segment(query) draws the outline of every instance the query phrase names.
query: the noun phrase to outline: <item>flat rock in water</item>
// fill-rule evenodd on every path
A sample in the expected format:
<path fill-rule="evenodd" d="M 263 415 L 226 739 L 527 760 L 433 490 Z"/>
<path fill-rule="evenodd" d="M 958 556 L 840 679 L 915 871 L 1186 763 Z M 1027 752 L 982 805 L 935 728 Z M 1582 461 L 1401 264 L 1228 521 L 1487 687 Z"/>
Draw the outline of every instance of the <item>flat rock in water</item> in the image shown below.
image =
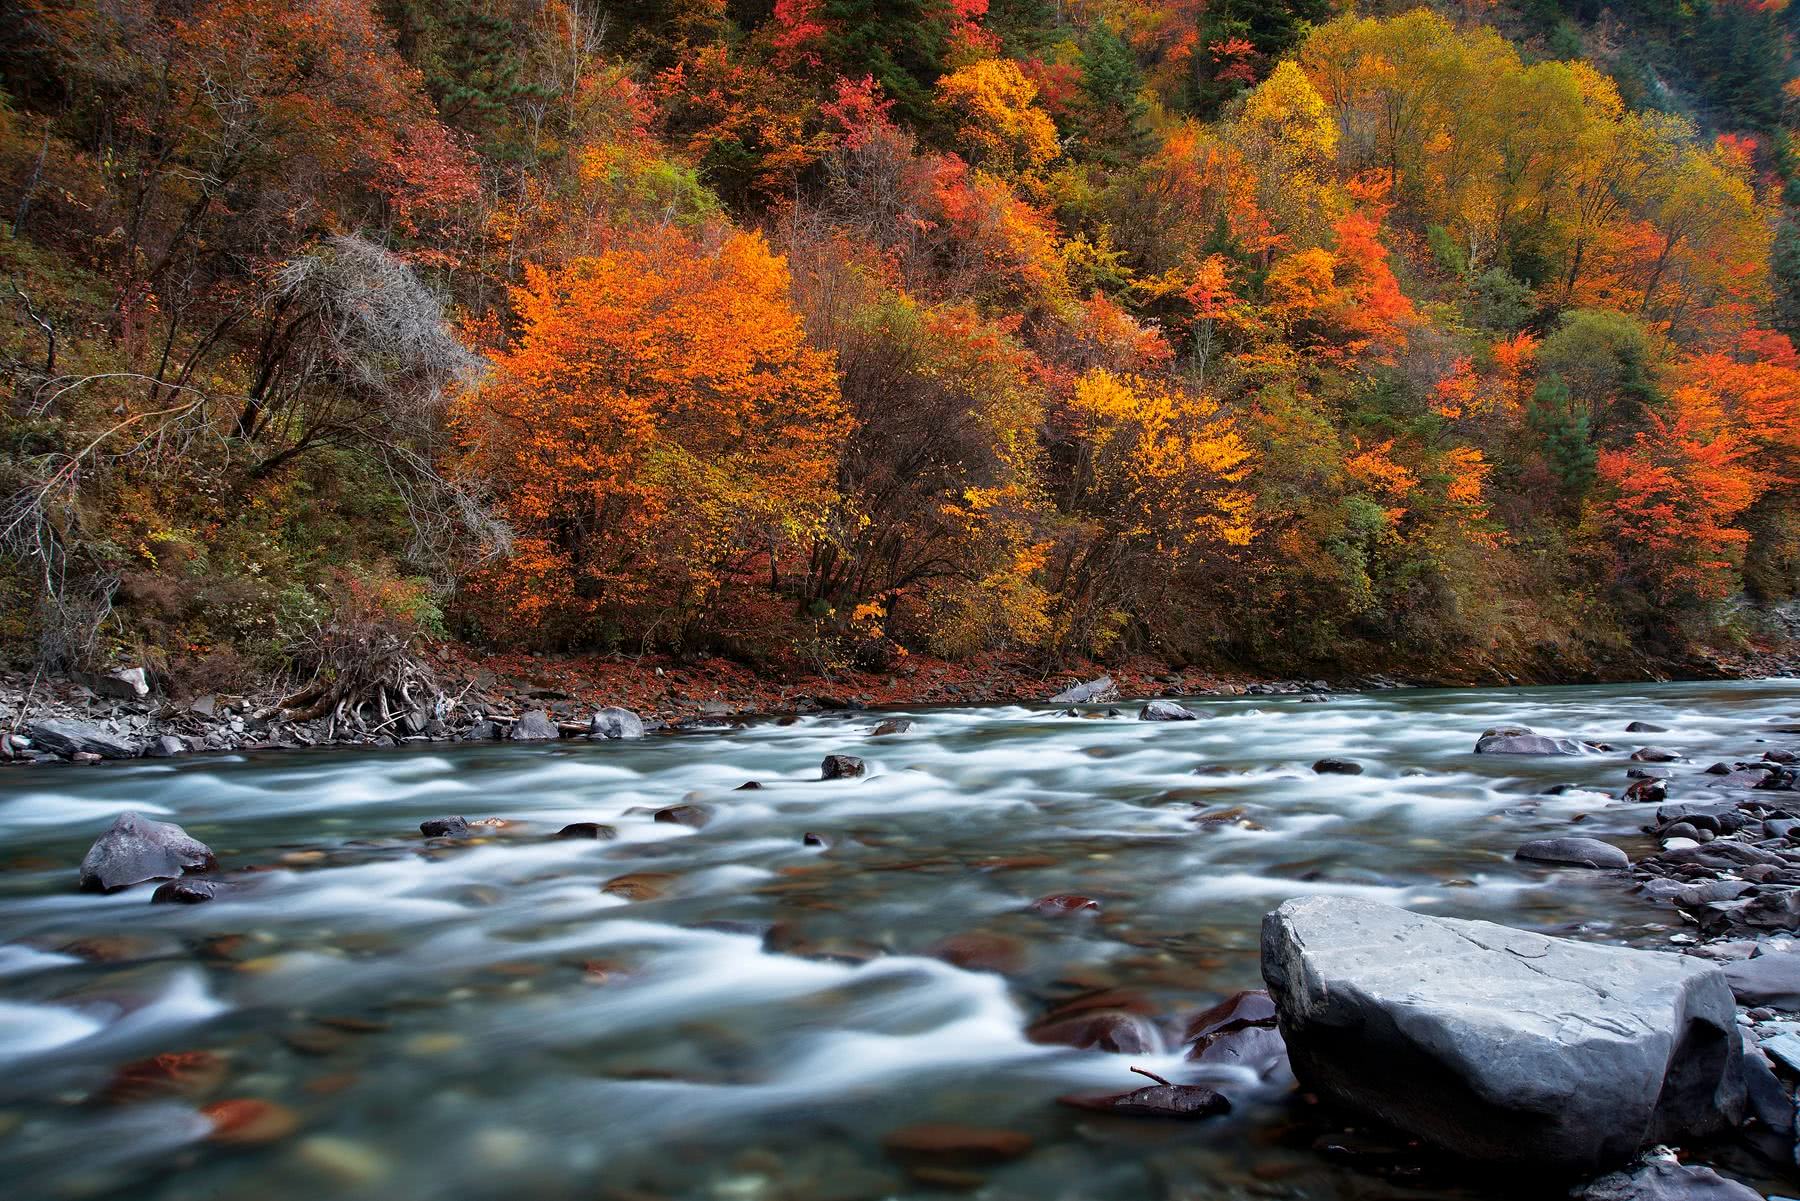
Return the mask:
<path fill-rule="evenodd" d="M 1138 714 L 1139 720 L 1152 721 L 1198 721 L 1201 715 L 1176 702 L 1165 700 L 1154 700 L 1145 705 Z"/>
<path fill-rule="evenodd" d="M 1060 1104 L 1085 1110 L 1127 1116 L 1196 1119 L 1229 1112 L 1231 1104 L 1225 1096 L 1210 1088 L 1194 1085 L 1158 1084 L 1121 1094 L 1069 1095 L 1057 1098 Z"/>
<path fill-rule="evenodd" d="M 560 732 L 544 710 L 534 710 L 521 715 L 513 724 L 508 736 L 511 741 L 551 741 L 560 738 Z"/>
<path fill-rule="evenodd" d="M 683 804 L 669 807 L 656 811 L 653 819 L 656 823 L 674 824 L 697 829 L 706 825 L 712 819 L 712 811 L 705 806 L 690 804 Z"/>
<path fill-rule="evenodd" d="M 1328 757 L 1317 761 L 1312 766 L 1312 770 L 1319 774 L 1330 774 L 1361 775 L 1365 770 L 1362 764 L 1347 759 Z"/>
<path fill-rule="evenodd" d="M 606 707 L 595 712 L 591 717 L 588 737 L 592 740 L 629 740 L 644 738 L 646 730 L 642 719 L 633 711 L 619 707 Z"/>
<path fill-rule="evenodd" d="M 142 748 L 137 744 L 91 723 L 67 719 L 42 719 L 27 724 L 25 731 L 35 749 L 64 755 L 91 754 L 110 759 L 128 759 L 138 757 Z"/>
<path fill-rule="evenodd" d="M 904 733 L 911 729 L 913 723 L 910 719 L 900 718 L 894 718 L 882 721 L 871 730 L 871 736 L 886 736 Z"/>
<path fill-rule="evenodd" d="M 1626 726 L 1626 733 L 1659 733 L 1668 731 L 1668 727 L 1641 721 L 1633 721 Z"/>
<path fill-rule="evenodd" d="M 1635 761 L 1659 763 L 1664 762 L 1674 762 L 1679 760 L 1683 757 L 1677 752 L 1665 748 L 1645 746 L 1632 753 L 1631 759 Z"/>
<path fill-rule="evenodd" d="M 1558 755 L 1579 755 L 1583 753 L 1582 745 L 1572 739 L 1556 738 L 1528 732 L 1522 733 L 1496 732 L 1482 736 L 1473 750 L 1479 754 Z"/>
<path fill-rule="evenodd" d="M 856 778 L 864 775 L 865 765 L 861 759 L 853 756 L 835 754 L 826 756 L 821 763 L 822 780 Z"/>
<path fill-rule="evenodd" d="M 1576 1201 L 1762 1201 L 1762 1195 L 1739 1183 L 1720 1176 L 1710 1168 L 1682 1165 L 1659 1159 L 1630 1171 L 1612 1173 L 1594 1181 L 1573 1195 Z"/>
<path fill-rule="evenodd" d="M 433 838 L 444 837 L 473 837 L 474 831 L 468 820 L 461 816 L 450 816 L 422 821 L 419 827 L 422 835 Z"/>
<path fill-rule="evenodd" d="M 1555 939 L 1484 922 L 1429 917 L 1353 898 L 1333 896 L 1291 899 L 1263 920 L 1262 965 L 1296 1075 L 1304 1087 L 1467 1159 L 1590 1169 L 1626 1160 L 1647 1142 L 1705 1136 L 1733 1125 L 1744 1113 L 1745 1085 L 1733 998 L 1718 966 L 1679 956 Z"/>
<path fill-rule="evenodd" d="M 1160 1040 L 1153 1025 L 1141 1016 L 1112 1009 L 1042 1020 L 1025 1030 L 1027 1039 L 1033 1043 L 1066 1046 L 1124 1054 L 1157 1054 L 1160 1050 Z"/>
<path fill-rule="evenodd" d="M 560 839 L 610 840 L 618 837 L 615 828 L 606 824 L 594 822 L 578 822 L 566 825 L 557 831 L 554 837 Z"/>
<path fill-rule="evenodd" d="M 152 821 L 134 812 L 125 812 L 91 845 L 80 866 L 80 885 L 83 890 L 110 892 L 142 882 L 177 878 L 190 871 L 207 871 L 218 867 L 212 851 L 175 824 Z"/>
<path fill-rule="evenodd" d="M 227 895 L 235 886 L 224 881 L 200 879 L 180 879 L 168 881 L 159 886 L 151 896 L 151 903 L 195 904 L 205 903 Z"/>
<path fill-rule="evenodd" d="M 1766 1006 L 1785 1011 L 1800 1011 L 1800 953 L 1791 951 L 1766 954 L 1725 964 L 1722 970 L 1733 993 L 1739 1003 L 1747 1007 Z"/>
<path fill-rule="evenodd" d="M 1570 837 L 1535 840 L 1522 845 L 1515 853 L 1516 859 L 1538 862 L 1607 869 L 1629 867 L 1629 856 L 1620 848 L 1593 838 Z"/>
<path fill-rule="evenodd" d="M 1066 705 L 1090 703 L 1102 703 L 1117 698 L 1118 693 L 1113 677 L 1103 676 L 1091 681 L 1075 685 L 1056 694 L 1049 699 L 1049 703 Z"/>

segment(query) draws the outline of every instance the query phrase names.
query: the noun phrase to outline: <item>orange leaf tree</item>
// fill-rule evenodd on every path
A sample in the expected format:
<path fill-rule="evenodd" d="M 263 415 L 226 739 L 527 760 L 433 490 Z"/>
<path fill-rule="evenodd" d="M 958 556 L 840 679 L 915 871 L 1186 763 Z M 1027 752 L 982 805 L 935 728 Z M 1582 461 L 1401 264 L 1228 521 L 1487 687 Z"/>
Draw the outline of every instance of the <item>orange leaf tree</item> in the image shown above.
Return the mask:
<path fill-rule="evenodd" d="M 616 623 L 620 632 L 657 630 L 678 636 L 725 588 L 762 566 L 775 578 L 780 557 L 815 531 L 833 495 L 837 450 L 846 428 L 832 358 L 808 346 L 790 300 L 787 264 L 756 234 L 731 233 L 713 244 L 661 229 L 596 256 L 576 259 L 554 273 L 534 269 L 514 296 L 522 333 L 493 360 L 492 375 L 462 399 L 454 419 L 463 447 L 462 469 L 490 481 L 516 531 L 513 555 L 474 583 L 490 632 L 553 638 L 592 631 L 596 621 Z"/>

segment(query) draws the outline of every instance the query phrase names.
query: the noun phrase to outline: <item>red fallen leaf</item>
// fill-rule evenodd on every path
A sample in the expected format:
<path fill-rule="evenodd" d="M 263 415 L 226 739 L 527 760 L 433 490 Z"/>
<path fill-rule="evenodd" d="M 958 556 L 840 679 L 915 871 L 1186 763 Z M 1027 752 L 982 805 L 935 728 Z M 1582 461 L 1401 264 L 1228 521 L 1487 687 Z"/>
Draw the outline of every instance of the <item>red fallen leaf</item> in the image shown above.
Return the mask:
<path fill-rule="evenodd" d="M 1059 1097 L 1057 1103 L 1085 1110 L 1127 1116 L 1197 1119 L 1230 1112 L 1231 1104 L 1228 1098 L 1212 1089 L 1195 1085 L 1175 1085 L 1143 1069 L 1131 1068 L 1135 1072 L 1156 1081 L 1154 1085 L 1121 1094 L 1078 1094 Z"/>
<path fill-rule="evenodd" d="M 201 1108 L 200 1112 L 212 1123 L 211 1140 L 222 1143 L 248 1145 L 271 1142 L 287 1136 L 299 1127 L 299 1119 L 293 1111 L 275 1103 L 251 1098 L 237 1098 L 213 1103 Z"/>
<path fill-rule="evenodd" d="M 1099 902 L 1089 897 L 1077 894 L 1054 894 L 1039 899 L 1029 907 L 1036 912 L 1053 915 L 1060 915 L 1086 911 L 1099 911 L 1101 907 Z"/>
<path fill-rule="evenodd" d="M 102 1094 L 104 1100 L 114 1103 L 127 1103 L 171 1095 L 194 1097 L 205 1094 L 222 1084 L 227 1073 L 224 1058 L 210 1050 L 162 1054 L 123 1066 Z"/>

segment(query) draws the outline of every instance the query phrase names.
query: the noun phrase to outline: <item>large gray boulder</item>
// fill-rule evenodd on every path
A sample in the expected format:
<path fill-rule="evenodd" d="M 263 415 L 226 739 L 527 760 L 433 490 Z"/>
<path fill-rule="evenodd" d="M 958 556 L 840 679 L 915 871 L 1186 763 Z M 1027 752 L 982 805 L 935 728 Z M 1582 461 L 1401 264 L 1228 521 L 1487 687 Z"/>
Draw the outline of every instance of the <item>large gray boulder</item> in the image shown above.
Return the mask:
<path fill-rule="evenodd" d="M 1746 1099 L 1732 994 L 1717 966 L 1674 955 L 1571 942 L 1488 923 L 1429 917 L 1356 899 L 1334 896 L 1292 899 L 1263 920 L 1262 965 L 1297 1077 L 1307 1088 L 1468 1159 L 1589 1169 L 1625 1161 L 1647 1142 L 1711 1134 L 1740 1120 Z"/>
<path fill-rule="evenodd" d="M 513 724 L 508 736 L 511 741 L 552 741 L 560 737 L 560 731 L 544 710 L 533 710 L 521 715 Z"/>
<path fill-rule="evenodd" d="M 111 759 L 137 758 L 142 748 L 136 743 L 123 738 L 95 724 L 76 720 L 50 718 L 33 721 L 25 728 L 34 748 L 64 755 L 88 753 Z"/>
<path fill-rule="evenodd" d="M 1612 1173 L 1592 1182 L 1573 1195 L 1576 1201 L 1762 1201 L 1761 1195 L 1743 1184 L 1720 1176 L 1708 1167 L 1684 1166 L 1666 1159 L 1655 1159 L 1632 1171 Z"/>
<path fill-rule="evenodd" d="M 639 739 L 645 737 L 645 728 L 642 720 L 634 711 L 615 706 L 600 709 L 593 714 L 590 720 L 589 738 L 593 740 L 622 740 Z"/>
<path fill-rule="evenodd" d="M 1479 754 L 1562 755 L 1579 755 L 1585 752 L 1580 743 L 1570 739 L 1552 737 L 1538 734 L 1525 727 L 1498 727 L 1487 730 L 1478 740 L 1474 752 Z"/>
<path fill-rule="evenodd" d="M 143 882 L 178 878 L 188 871 L 207 871 L 218 867 L 212 851 L 175 824 L 152 821 L 134 812 L 125 812 L 91 845 L 80 866 L 80 884 L 83 890 L 111 892 Z"/>
<path fill-rule="evenodd" d="M 1091 681 L 1075 685 L 1056 694 L 1050 698 L 1050 704 L 1072 704 L 1099 703 L 1117 699 L 1118 693 L 1114 680 L 1109 676 L 1103 676 Z"/>
<path fill-rule="evenodd" d="M 1202 715 L 1176 702 L 1167 700 L 1152 700 L 1139 711 L 1139 719 L 1147 721 L 1198 721 Z"/>

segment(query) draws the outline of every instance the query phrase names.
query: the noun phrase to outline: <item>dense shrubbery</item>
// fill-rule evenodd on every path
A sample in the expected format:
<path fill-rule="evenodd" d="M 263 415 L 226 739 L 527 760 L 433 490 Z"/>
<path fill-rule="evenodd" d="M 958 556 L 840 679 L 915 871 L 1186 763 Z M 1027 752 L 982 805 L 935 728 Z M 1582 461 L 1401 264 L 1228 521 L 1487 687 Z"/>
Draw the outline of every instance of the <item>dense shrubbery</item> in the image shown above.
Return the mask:
<path fill-rule="evenodd" d="M 1784 16 L 1771 7 L 1646 14 L 1641 42 L 1586 35 L 1608 15 L 1538 7 L 1494 15 L 1526 44 L 1421 10 L 1376 20 L 1297 5 L 778 2 L 770 8 L 703 0 L 596 7 L 561 0 L 128 2 L 6 0 L 0 41 L 3 355 L 13 392 L 0 423 L 0 640 L 53 664 L 133 657 L 194 688 L 316 662 L 330 630 L 450 632 L 507 644 L 705 651 L 828 667 L 1010 646 L 1054 658 L 1147 650 L 1175 660 L 1325 670 L 1391 662 L 1576 664 L 1718 636 L 1722 601 L 1795 593 L 1800 404 L 1794 222 L 1781 216 L 1788 151 Z M 1706 135 L 1640 69 L 1686 39 L 1719 51 L 1694 70 Z"/>

